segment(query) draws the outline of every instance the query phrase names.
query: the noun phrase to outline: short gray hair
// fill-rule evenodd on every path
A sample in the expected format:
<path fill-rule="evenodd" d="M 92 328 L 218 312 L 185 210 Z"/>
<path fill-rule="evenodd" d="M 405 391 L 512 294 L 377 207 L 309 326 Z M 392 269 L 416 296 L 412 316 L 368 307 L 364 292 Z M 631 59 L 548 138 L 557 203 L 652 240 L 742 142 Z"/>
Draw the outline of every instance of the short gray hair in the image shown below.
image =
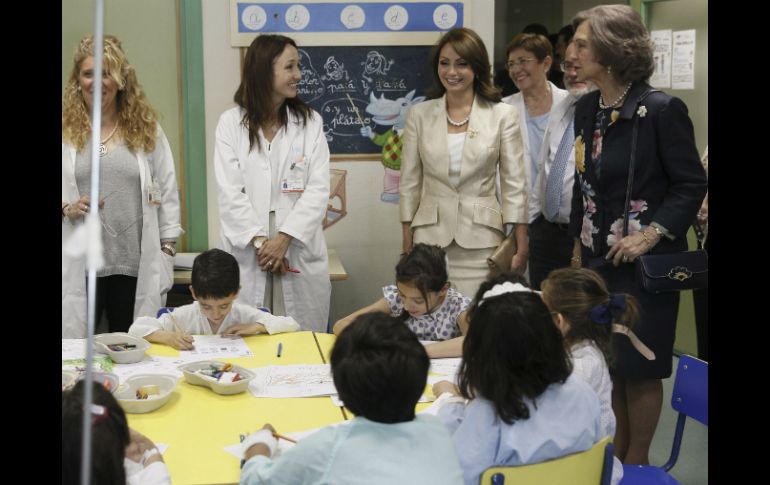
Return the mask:
<path fill-rule="evenodd" d="M 572 24 L 576 31 L 580 24 L 587 21 L 592 33 L 591 46 L 595 53 L 597 61 L 604 66 L 611 67 L 613 76 L 622 83 L 627 83 L 631 81 L 647 81 L 654 71 L 653 47 L 647 30 L 643 24 L 640 15 L 628 5 L 600 5 L 580 12 L 572 20 Z"/>

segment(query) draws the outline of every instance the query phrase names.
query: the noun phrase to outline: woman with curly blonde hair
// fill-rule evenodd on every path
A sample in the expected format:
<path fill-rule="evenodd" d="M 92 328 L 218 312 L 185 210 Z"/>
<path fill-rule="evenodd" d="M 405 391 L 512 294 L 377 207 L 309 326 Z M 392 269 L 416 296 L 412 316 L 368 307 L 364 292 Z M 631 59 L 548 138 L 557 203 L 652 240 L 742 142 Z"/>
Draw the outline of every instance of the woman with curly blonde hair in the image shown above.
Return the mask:
<path fill-rule="evenodd" d="M 106 34 L 104 41 L 101 112 L 101 130 L 99 134 L 100 178 L 100 214 L 105 265 L 97 271 L 96 302 L 96 323 L 105 310 L 110 331 L 126 331 L 136 317 L 154 315 L 165 302 L 165 294 L 173 284 L 173 260 L 176 239 L 182 232 L 174 162 L 168 142 L 125 54 L 118 38 Z M 62 242 L 68 239 L 89 211 L 91 184 L 91 116 L 94 98 L 94 37 L 88 36 L 82 39 L 75 50 L 73 69 L 64 90 L 62 106 Z M 72 258 L 62 256 L 62 338 L 84 337 L 86 320 L 85 273 L 85 257 Z"/>

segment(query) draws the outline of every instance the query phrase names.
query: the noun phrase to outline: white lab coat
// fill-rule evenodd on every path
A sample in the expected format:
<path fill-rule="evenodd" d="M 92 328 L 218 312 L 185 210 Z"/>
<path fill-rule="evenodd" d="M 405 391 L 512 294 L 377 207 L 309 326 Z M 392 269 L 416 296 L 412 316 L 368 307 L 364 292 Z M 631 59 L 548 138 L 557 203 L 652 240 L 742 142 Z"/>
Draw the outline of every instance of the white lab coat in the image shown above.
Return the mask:
<path fill-rule="evenodd" d="M 158 125 L 156 148 L 151 154 L 139 151 L 135 154 L 139 167 L 143 209 L 139 268 L 133 319 L 143 316 L 155 316 L 159 308 L 165 305 L 166 294 L 173 284 L 173 258 L 160 250 L 160 239 L 177 239 L 183 232 L 180 221 L 180 205 L 173 158 L 169 145 L 162 128 Z M 85 257 L 71 258 L 62 253 L 62 338 L 84 338 L 86 334 L 86 266 Z M 81 195 L 78 190 L 75 175 L 76 148 L 62 142 L 62 200 L 70 203 L 78 200 Z M 80 218 L 75 221 L 62 217 L 62 245 L 67 240 L 78 226 L 84 223 L 85 218 Z M 149 203 L 149 187 L 154 179 L 161 191 L 161 205 L 156 205 Z"/>
<path fill-rule="evenodd" d="M 276 151 L 279 162 L 277 181 L 300 177 L 304 182 L 304 193 L 280 193 L 280 200 L 275 212 L 277 232 L 283 232 L 293 237 L 286 255 L 291 266 L 300 270 L 300 273 L 286 273 L 281 279 L 286 313 L 297 321 L 304 330 L 326 331 L 329 311 L 331 287 L 329 279 L 327 250 L 322 224 L 329 198 L 329 150 L 322 127 L 322 118 L 315 111 L 303 128 L 300 120 L 290 112 L 285 134 L 272 142 L 272 152 Z M 264 144 L 261 150 L 250 150 L 248 131 L 241 123 L 244 111 L 238 107 L 225 111 L 220 117 L 216 131 L 214 162 L 219 198 L 222 249 L 234 255 L 240 265 L 241 285 L 238 301 L 253 306 L 262 306 L 267 273 L 262 271 L 258 264 L 254 247 L 250 243 L 255 236 L 268 236 L 271 193 L 282 188 L 272 186 L 271 167 Z"/>

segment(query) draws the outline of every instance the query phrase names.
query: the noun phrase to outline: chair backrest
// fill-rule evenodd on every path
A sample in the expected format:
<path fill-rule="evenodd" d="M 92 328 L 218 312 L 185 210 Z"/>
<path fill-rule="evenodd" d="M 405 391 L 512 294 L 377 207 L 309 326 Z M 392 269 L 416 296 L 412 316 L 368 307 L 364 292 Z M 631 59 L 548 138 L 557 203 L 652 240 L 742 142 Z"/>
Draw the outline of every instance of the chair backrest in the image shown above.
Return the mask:
<path fill-rule="evenodd" d="M 668 460 L 661 468 L 667 472 L 672 469 L 677 462 L 684 432 L 686 417 L 691 417 L 708 427 L 708 363 L 688 355 L 681 355 L 679 362 L 672 392 L 671 407 L 680 414 L 677 418 L 671 452 Z"/>
<path fill-rule="evenodd" d="M 613 448 L 610 437 L 605 437 L 587 450 L 544 462 L 534 464 L 515 466 L 491 467 L 484 471 L 481 477 L 480 485 L 488 485 L 519 484 L 536 485 L 542 484 L 553 485 L 598 485 L 609 483 L 612 467 Z"/>
<path fill-rule="evenodd" d="M 167 313 L 171 313 L 174 309 L 174 307 L 161 307 L 158 311 L 156 315 L 156 318 L 159 318 L 162 314 Z"/>
<path fill-rule="evenodd" d="M 679 361 L 672 394 L 671 405 L 673 409 L 708 426 L 708 363 L 688 355 L 681 355 Z"/>

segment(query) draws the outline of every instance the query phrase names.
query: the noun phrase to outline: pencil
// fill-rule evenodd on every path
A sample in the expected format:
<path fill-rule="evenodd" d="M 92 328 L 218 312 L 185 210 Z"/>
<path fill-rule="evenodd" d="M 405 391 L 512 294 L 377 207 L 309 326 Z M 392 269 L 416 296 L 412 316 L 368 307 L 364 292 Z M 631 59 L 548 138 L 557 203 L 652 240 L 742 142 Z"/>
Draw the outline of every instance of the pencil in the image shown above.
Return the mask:
<path fill-rule="evenodd" d="M 297 442 L 296 440 L 281 434 L 277 433 L 278 432 L 273 432 L 273 436 L 277 439 L 282 439 L 296 444 Z"/>
<path fill-rule="evenodd" d="M 168 314 L 171 320 L 175 330 L 176 331 L 180 333 L 185 333 L 177 323 L 177 322 L 172 312 L 168 312 Z"/>
<path fill-rule="evenodd" d="M 349 93 L 346 93 L 347 97 L 349 100 L 357 116 L 359 121 L 362 126 L 366 126 L 360 115 L 357 107 L 354 103 Z"/>

